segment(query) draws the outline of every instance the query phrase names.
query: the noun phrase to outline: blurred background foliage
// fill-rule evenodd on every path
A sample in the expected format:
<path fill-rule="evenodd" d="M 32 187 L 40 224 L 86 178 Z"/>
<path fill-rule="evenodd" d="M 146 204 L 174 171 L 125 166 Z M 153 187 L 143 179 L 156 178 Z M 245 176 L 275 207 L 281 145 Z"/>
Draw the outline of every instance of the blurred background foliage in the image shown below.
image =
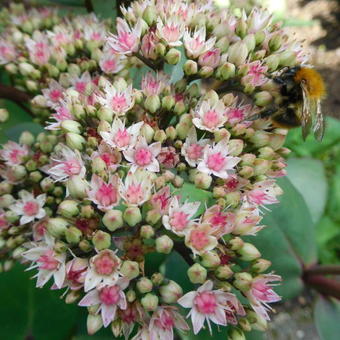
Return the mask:
<path fill-rule="evenodd" d="M 327 116 L 327 129 L 322 143 L 317 143 L 311 136 L 303 143 L 300 129 L 291 130 L 288 135 L 286 146 L 292 151 L 288 158 L 288 177 L 278 181 L 284 192 L 280 204 L 275 206 L 265 215 L 264 224 L 269 225 L 253 241 L 265 258 L 271 259 L 273 270 L 283 276 L 283 284 L 277 289 L 284 302 L 302 295 L 315 296 L 306 285 L 304 279 L 304 269 L 317 264 L 338 264 L 340 257 L 340 120 Z M 30 273 L 24 272 L 22 266 L 17 265 L 10 271 L 0 275 L 0 288 L 2 300 L 0 306 L 0 339 L 21 340 L 67 340 L 101 340 L 112 339 L 111 330 L 103 330 L 91 337 L 86 334 L 86 322 L 85 313 L 74 305 L 67 306 L 59 297 L 61 293 L 46 289 L 35 289 Z M 339 339 L 340 303 L 319 295 L 314 303 L 314 318 L 318 335 L 309 339 L 334 340 Z M 42 130 L 22 108 L 11 102 L 0 99 L 0 107 L 6 107 L 10 113 L 10 120 L 0 126 L 0 144 L 9 139 L 17 140 L 21 131 L 28 130 L 37 134 Z M 238 1 L 217 0 L 219 4 L 233 7 L 243 5 L 247 12 L 253 5 L 266 4 L 274 11 L 276 20 L 283 20 L 286 25 L 297 31 L 300 27 L 310 27 L 321 24 L 313 19 L 292 17 L 287 9 L 287 1 L 262 1 L 258 0 Z M 150 256 L 149 267 L 150 272 L 160 265 L 169 278 L 178 281 L 187 292 L 191 289 L 190 284 L 185 275 L 188 265 L 175 251 L 167 260 Z M 86 13 L 83 0 L 36 0 L 29 3 L 47 4 L 58 3 L 62 13 L 70 10 L 77 13 Z M 95 12 L 102 17 L 113 18 L 118 14 L 114 0 L 92 0 Z M 253 332 L 248 339 L 276 339 L 273 332 L 263 336 L 261 332 Z M 198 192 L 187 186 L 185 194 L 193 200 L 203 199 Z M 199 336 L 187 335 L 184 340 L 209 338 L 208 332 L 202 332 Z M 331 109 L 332 116 L 340 116 L 339 100 Z M 10 84 L 11 80 L 0 70 L 0 83 Z M 214 339 L 226 339 L 226 332 L 215 333 Z M 324 51 L 324 46 L 320 45 L 317 50 Z M 292 339 L 288 336 L 277 339 Z"/>

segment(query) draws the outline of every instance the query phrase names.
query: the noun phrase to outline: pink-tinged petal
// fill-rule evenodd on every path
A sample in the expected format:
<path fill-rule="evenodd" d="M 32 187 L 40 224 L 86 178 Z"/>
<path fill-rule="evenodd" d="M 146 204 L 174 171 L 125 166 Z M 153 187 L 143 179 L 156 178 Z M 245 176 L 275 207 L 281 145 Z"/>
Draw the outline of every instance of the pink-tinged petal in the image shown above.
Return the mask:
<path fill-rule="evenodd" d="M 94 276 L 94 275 L 90 273 L 90 270 L 87 274 L 85 279 L 84 290 L 86 292 L 94 288 L 100 283 L 101 279 L 102 278 L 98 276 Z"/>
<path fill-rule="evenodd" d="M 102 304 L 101 309 L 101 314 L 103 322 L 104 327 L 106 327 L 114 320 L 117 308 L 117 306 L 108 306 L 104 304 Z"/>
<path fill-rule="evenodd" d="M 78 303 L 79 306 L 86 307 L 96 305 L 100 303 L 100 300 L 98 295 L 98 291 L 96 290 L 92 290 L 84 296 L 82 300 Z"/>
<path fill-rule="evenodd" d="M 206 281 L 203 285 L 199 287 L 197 291 L 200 292 L 207 291 L 211 291 L 213 287 L 213 282 L 211 280 L 207 280 L 209 281 Z"/>
<path fill-rule="evenodd" d="M 61 263 L 59 268 L 54 274 L 54 279 L 56 286 L 60 289 L 62 287 L 65 280 L 66 272 L 65 268 L 65 264 L 63 263 Z"/>
<path fill-rule="evenodd" d="M 227 324 L 225 311 L 221 308 L 217 308 L 214 314 L 211 314 L 209 317 L 213 323 L 224 326 Z"/>
<path fill-rule="evenodd" d="M 53 273 L 52 271 L 44 270 L 39 270 L 38 274 L 37 275 L 37 280 L 36 287 L 40 288 L 44 286 L 49 280 L 53 275 Z"/>
<path fill-rule="evenodd" d="M 186 294 L 178 300 L 177 301 L 178 304 L 185 308 L 191 308 L 193 305 L 194 298 L 196 294 L 196 292 L 190 292 Z"/>
<path fill-rule="evenodd" d="M 199 313 L 194 309 L 192 311 L 191 317 L 193 326 L 193 330 L 195 335 L 199 333 L 199 332 L 203 326 L 204 325 L 205 317 L 203 314 Z"/>

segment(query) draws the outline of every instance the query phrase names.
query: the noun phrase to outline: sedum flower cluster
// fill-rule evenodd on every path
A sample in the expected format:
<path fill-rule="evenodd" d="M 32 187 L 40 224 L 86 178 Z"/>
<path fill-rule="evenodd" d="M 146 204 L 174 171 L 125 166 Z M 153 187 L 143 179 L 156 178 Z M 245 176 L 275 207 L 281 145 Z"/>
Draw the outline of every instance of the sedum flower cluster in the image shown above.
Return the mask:
<path fill-rule="evenodd" d="M 9 141 L 0 148 L 0 237 L 2 269 L 7 270 L 18 260 L 34 271 L 37 287 L 49 286 L 62 291 L 66 303 L 75 303 L 88 310 L 87 330 L 91 335 L 103 327 L 111 327 L 114 336 L 124 335 L 128 339 L 173 339 L 176 331 L 199 333 L 204 327 L 212 331 L 212 325 L 229 326 L 229 339 L 244 339 L 244 333 L 253 329 L 265 329 L 272 303 L 281 300 L 271 286 L 282 278 L 268 271 L 271 262 L 263 258 L 251 241 L 263 227 L 261 220 L 268 205 L 277 203 L 281 190 L 276 183 L 277 178 L 285 175 L 285 130 L 272 128 L 269 120 L 246 120 L 280 98 L 280 93 L 272 78 L 285 67 L 302 64 L 306 60 L 296 42 L 292 41 L 266 11 L 255 8 L 247 15 L 243 12 L 237 17 L 226 9 L 217 10 L 211 1 L 161 0 L 141 0 L 122 10 L 124 17 L 116 20 L 116 27 L 91 15 L 62 18 L 51 8 L 26 11 L 16 5 L 7 11 L 8 24 L 0 39 L 0 63 L 11 74 L 16 85 L 33 93 L 32 108 L 46 130 L 35 137 L 27 131 L 22 133 L 18 142 Z M 182 273 L 192 285 L 193 291 L 186 291 L 176 282 L 166 277 L 162 267 L 150 271 L 148 261 L 151 257 L 168 256 L 175 251 L 188 263 L 188 271 Z"/>

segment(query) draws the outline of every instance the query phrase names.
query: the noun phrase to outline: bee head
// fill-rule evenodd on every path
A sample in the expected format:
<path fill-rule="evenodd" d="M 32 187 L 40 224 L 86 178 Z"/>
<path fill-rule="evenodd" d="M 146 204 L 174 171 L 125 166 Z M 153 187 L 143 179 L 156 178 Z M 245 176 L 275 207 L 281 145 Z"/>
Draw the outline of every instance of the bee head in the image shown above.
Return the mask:
<path fill-rule="evenodd" d="M 320 100 L 325 97 L 326 91 L 324 81 L 320 73 L 315 70 L 311 68 L 301 67 L 296 72 L 294 78 L 294 80 L 297 84 L 304 83 L 307 89 L 308 95 L 311 99 Z"/>

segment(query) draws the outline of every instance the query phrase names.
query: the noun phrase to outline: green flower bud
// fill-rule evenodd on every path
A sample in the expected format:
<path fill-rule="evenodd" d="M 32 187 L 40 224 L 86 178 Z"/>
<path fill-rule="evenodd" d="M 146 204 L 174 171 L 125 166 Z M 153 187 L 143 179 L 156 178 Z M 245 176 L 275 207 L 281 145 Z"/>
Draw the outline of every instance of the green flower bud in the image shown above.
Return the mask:
<path fill-rule="evenodd" d="M 123 213 L 119 210 L 110 210 L 106 212 L 102 219 L 103 223 L 108 230 L 113 231 L 114 231 L 122 227 L 123 227 Z"/>
<path fill-rule="evenodd" d="M 144 104 L 145 109 L 149 111 L 150 113 L 154 114 L 159 110 L 161 106 L 161 102 L 159 96 L 157 95 L 150 95 L 145 99 Z"/>
<path fill-rule="evenodd" d="M 239 20 L 236 25 L 235 32 L 239 37 L 243 39 L 245 37 L 247 30 L 247 24 L 243 19 L 239 19 Z"/>
<path fill-rule="evenodd" d="M 281 66 L 289 67 L 290 66 L 294 66 L 296 63 L 296 56 L 293 51 L 287 50 L 285 51 L 283 51 L 279 56 L 280 60 L 279 62 Z"/>
<path fill-rule="evenodd" d="M 249 321 L 253 330 L 257 330 L 263 332 L 267 330 L 268 326 L 267 321 L 261 316 L 255 312 L 253 311 L 247 311 L 247 318 Z"/>
<path fill-rule="evenodd" d="M 232 277 L 234 273 L 231 268 L 227 265 L 221 265 L 215 270 L 215 274 L 217 278 L 222 280 L 224 279 L 228 279 Z"/>
<path fill-rule="evenodd" d="M 227 52 L 227 51 L 229 47 L 229 41 L 228 37 L 225 36 L 221 38 L 216 42 L 215 46 L 219 49 L 222 54 L 226 52 Z"/>
<path fill-rule="evenodd" d="M 14 200 L 13 196 L 9 194 L 5 194 L 5 195 L 0 196 L 0 208 L 7 208 L 11 205 L 13 204 Z"/>
<path fill-rule="evenodd" d="M 107 168 L 105 167 L 107 167 L 105 162 L 102 158 L 98 156 L 93 159 L 91 163 L 92 163 L 92 172 L 98 174 L 99 174 Z"/>
<path fill-rule="evenodd" d="M 254 161 L 254 172 L 255 176 L 267 174 L 266 173 L 271 169 L 272 163 L 270 160 L 260 159 L 259 158 Z"/>
<path fill-rule="evenodd" d="M 68 132 L 70 133 L 66 133 L 66 144 L 72 149 L 82 150 L 84 145 L 86 142 L 84 138 L 80 135 L 76 133 L 74 133 Z"/>
<path fill-rule="evenodd" d="M 187 274 L 191 282 L 195 284 L 202 284 L 206 281 L 207 275 L 207 271 L 204 267 L 197 263 L 196 263 L 190 267 L 187 272 Z"/>
<path fill-rule="evenodd" d="M 244 334 L 240 329 L 235 328 L 231 330 L 228 337 L 228 340 L 246 340 L 246 338 Z"/>
<path fill-rule="evenodd" d="M 163 143 L 167 138 L 166 134 L 164 130 L 156 130 L 156 131 L 154 135 L 154 140 L 157 142 L 159 142 Z"/>
<path fill-rule="evenodd" d="M 5 214 L 5 216 L 6 220 L 10 223 L 14 223 L 19 220 L 19 216 L 12 211 L 7 211 Z M 1 204 L 0 202 L 0 206 L 1 208 Z M 1 199 L 0 201 L 1 203 Z"/>
<path fill-rule="evenodd" d="M 87 331 L 89 335 L 92 335 L 102 328 L 103 324 L 101 315 L 95 314 L 88 314 L 87 319 Z"/>
<path fill-rule="evenodd" d="M 154 273 L 151 278 L 152 283 L 157 286 L 161 285 L 162 284 L 164 280 L 164 276 L 160 273 Z"/>
<path fill-rule="evenodd" d="M 57 212 L 64 217 L 69 218 L 73 217 L 79 214 L 78 204 L 76 201 L 72 200 L 64 200 L 63 203 L 62 201 L 58 207 L 58 208 Z"/>
<path fill-rule="evenodd" d="M 0 109 L 0 123 L 3 123 L 7 121 L 9 117 L 9 113 L 7 109 L 1 108 Z"/>
<path fill-rule="evenodd" d="M 13 185 L 5 181 L 1 181 L 3 182 L 0 182 L 0 196 L 4 195 L 5 194 L 10 194 L 13 188 Z"/>
<path fill-rule="evenodd" d="M 65 303 L 68 304 L 72 304 L 77 301 L 80 297 L 80 293 L 79 290 L 71 290 L 70 293 L 67 294 L 65 298 Z"/>
<path fill-rule="evenodd" d="M 174 140 L 176 139 L 177 135 L 176 129 L 172 126 L 168 126 L 170 127 L 166 128 L 165 132 L 167 137 L 168 138 L 173 141 Z"/>
<path fill-rule="evenodd" d="M 225 63 L 217 69 L 217 75 L 219 79 L 223 80 L 227 80 L 234 77 L 236 73 L 236 68 L 234 64 L 227 62 Z"/>
<path fill-rule="evenodd" d="M 195 176 L 194 181 L 196 187 L 201 189 L 205 189 L 205 190 L 209 189 L 212 182 L 212 178 L 210 175 L 203 173 L 198 172 Z"/>
<path fill-rule="evenodd" d="M 203 66 L 199 71 L 199 75 L 203 78 L 207 78 L 211 76 L 214 72 L 214 68 L 209 66 Z"/>
<path fill-rule="evenodd" d="M 110 108 L 104 107 L 102 107 L 98 110 L 97 115 L 100 120 L 108 121 L 107 122 L 111 123 L 113 120 L 113 112 Z"/>
<path fill-rule="evenodd" d="M 152 291 L 153 287 L 152 281 L 146 277 L 141 277 L 137 282 L 136 286 L 139 292 L 143 294 L 146 293 L 148 293 Z"/>
<path fill-rule="evenodd" d="M 91 251 L 93 248 L 89 241 L 87 240 L 81 240 L 79 243 L 79 247 L 82 251 L 86 253 Z"/>
<path fill-rule="evenodd" d="M 144 136 L 147 142 L 147 143 L 151 143 L 154 136 L 155 131 L 154 130 L 149 124 L 145 123 L 144 123 L 140 131 L 141 135 Z"/>
<path fill-rule="evenodd" d="M 174 303 L 183 295 L 183 291 L 181 287 L 174 281 L 170 280 L 166 285 L 161 286 L 159 290 L 161 298 L 164 303 Z"/>
<path fill-rule="evenodd" d="M 157 17 L 157 13 L 155 7 L 152 5 L 148 5 L 150 6 L 147 6 L 143 13 L 143 17 L 142 17 L 145 22 L 150 26 L 156 21 Z"/>
<path fill-rule="evenodd" d="M 239 272 L 241 273 L 235 273 L 234 278 L 235 276 L 235 279 L 233 283 L 235 287 L 243 292 L 248 292 L 251 287 L 252 281 L 252 277 L 249 273 L 243 272 Z"/>
<path fill-rule="evenodd" d="M 270 138 L 268 133 L 263 131 L 256 131 L 254 135 L 250 140 L 254 145 L 258 147 L 262 147 L 266 145 L 268 145 L 269 141 Z"/>
<path fill-rule="evenodd" d="M 141 304 L 146 311 L 149 312 L 155 311 L 157 309 L 159 300 L 158 298 L 159 297 L 153 294 L 149 293 L 148 292 L 141 300 Z"/>
<path fill-rule="evenodd" d="M 228 50 L 228 61 L 233 64 L 238 65 L 244 64 L 248 56 L 248 49 L 246 44 L 242 41 L 238 41 L 230 46 Z"/>
<path fill-rule="evenodd" d="M 258 45 L 263 44 L 261 43 L 265 40 L 266 36 L 266 33 L 263 31 L 257 31 L 255 34 L 256 45 Z"/>
<path fill-rule="evenodd" d="M 23 131 L 25 132 L 22 132 L 19 138 L 19 143 L 22 144 L 30 146 L 34 144 L 35 139 L 33 135 L 33 134 L 28 131 Z"/>
<path fill-rule="evenodd" d="M 18 73 L 18 69 L 16 65 L 12 63 L 7 64 L 5 66 L 5 70 L 10 74 L 16 74 Z"/>
<path fill-rule="evenodd" d="M 260 258 L 259 260 L 258 258 L 252 266 L 252 269 L 258 273 L 260 273 L 264 272 L 271 266 L 271 262 L 267 260 L 263 259 Z"/>
<path fill-rule="evenodd" d="M 202 261 L 201 262 L 201 263 L 204 267 L 209 268 L 214 268 L 220 265 L 221 261 L 220 258 L 217 253 L 213 251 L 210 251 L 205 253 L 201 256 Z"/>
<path fill-rule="evenodd" d="M 127 301 L 131 303 L 135 301 L 136 299 L 136 295 L 135 291 L 134 291 L 130 289 L 130 290 L 127 291 L 126 295 Z"/>
<path fill-rule="evenodd" d="M 243 247 L 244 243 L 244 241 L 239 237 L 235 237 L 229 241 L 230 247 L 231 245 L 231 250 L 237 251 L 241 249 Z"/>
<path fill-rule="evenodd" d="M 42 175 L 40 171 L 34 171 L 29 174 L 29 179 L 34 182 L 37 183 L 41 181 L 42 177 Z"/>
<path fill-rule="evenodd" d="M 261 254 L 255 246 L 250 243 L 244 243 L 242 247 L 238 251 L 238 252 L 241 256 L 241 259 L 244 261 L 252 261 L 260 257 L 261 255 Z"/>
<path fill-rule="evenodd" d="M 180 116 L 180 115 L 184 114 L 187 110 L 187 106 L 185 105 L 183 101 L 179 101 L 175 104 L 174 111 L 175 113 Z"/>
<path fill-rule="evenodd" d="M 169 111 L 173 108 L 175 104 L 175 100 L 173 96 L 169 95 L 162 98 L 162 108 L 168 111 Z"/>
<path fill-rule="evenodd" d="M 86 197 L 87 196 L 87 192 L 88 184 L 85 180 L 80 177 L 82 176 L 72 176 L 68 181 L 67 179 L 66 185 L 71 197 L 81 199 Z"/>
<path fill-rule="evenodd" d="M 162 57 L 164 56 L 166 51 L 166 47 L 163 45 L 165 44 L 159 43 L 157 44 L 155 49 L 157 54 Z"/>
<path fill-rule="evenodd" d="M 280 62 L 280 58 L 276 55 L 271 55 L 267 57 L 264 59 L 265 63 L 268 67 L 268 69 L 271 73 L 272 72 L 276 71 L 278 67 Z"/>
<path fill-rule="evenodd" d="M 251 167 L 249 166 L 245 166 L 241 168 L 239 172 L 240 176 L 244 177 L 245 178 L 249 178 L 253 176 L 254 176 L 254 169 Z"/>
<path fill-rule="evenodd" d="M 140 232 L 140 236 L 143 238 L 148 239 L 152 238 L 155 234 L 155 232 L 152 226 L 148 225 L 143 225 L 141 228 Z"/>
<path fill-rule="evenodd" d="M 131 280 L 139 276 L 140 268 L 139 270 L 139 265 L 137 262 L 128 260 L 123 262 L 120 271 L 121 273 L 130 280 Z"/>
<path fill-rule="evenodd" d="M 169 254 L 172 250 L 174 244 L 171 238 L 166 235 L 165 235 L 158 237 L 156 240 L 156 251 L 159 253 Z"/>
<path fill-rule="evenodd" d="M 247 47 L 248 51 L 253 51 L 255 49 L 256 43 L 256 39 L 254 34 L 248 34 L 243 40 Z"/>
<path fill-rule="evenodd" d="M 181 58 L 181 52 L 175 48 L 171 48 L 165 56 L 165 59 L 168 64 L 174 65 L 178 63 Z"/>
<path fill-rule="evenodd" d="M 100 251 L 101 250 L 109 248 L 111 244 L 111 238 L 110 234 L 100 230 L 97 230 L 92 239 L 92 242 L 96 249 Z"/>
<path fill-rule="evenodd" d="M 269 41 L 268 45 L 271 51 L 274 52 L 280 49 L 282 42 L 281 34 L 277 33 L 279 34 L 274 35 Z"/>
<path fill-rule="evenodd" d="M 23 62 L 19 64 L 19 72 L 24 76 L 28 76 L 33 73 L 35 69 L 31 64 Z"/>
<path fill-rule="evenodd" d="M 265 91 L 260 91 L 262 92 L 258 92 L 254 95 L 255 103 L 255 104 L 262 107 L 265 106 L 269 105 L 273 100 L 273 98 L 271 94 L 269 92 Z"/>
<path fill-rule="evenodd" d="M 13 178 L 18 181 L 24 178 L 27 174 L 27 172 L 24 166 L 22 165 L 16 165 L 11 167 L 12 173 Z"/>
<path fill-rule="evenodd" d="M 244 144 L 243 140 L 239 139 L 231 139 L 228 144 L 229 154 L 232 156 L 238 156 L 242 153 L 244 145 Z"/>
<path fill-rule="evenodd" d="M 81 119 L 85 118 L 86 114 L 85 110 L 83 106 L 84 105 L 77 104 L 73 104 L 72 107 L 71 111 L 74 117 L 78 119 Z M 69 131 L 72 132 L 74 131 Z"/>
<path fill-rule="evenodd" d="M 198 66 L 196 62 L 192 60 L 187 60 L 183 66 L 183 70 L 186 75 L 191 76 L 189 75 L 194 75 L 196 74 L 198 70 Z"/>
<path fill-rule="evenodd" d="M 161 219 L 161 215 L 155 210 L 151 210 L 147 212 L 146 221 L 148 223 L 152 225 L 154 225 Z"/>
<path fill-rule="evenodd" d="M 72 226 L 65 230 L 65 235 L 66 241 L 70 244 L 78 244 L 80 241 L 82 236 L 82 232 L 77 228 L 73 226 Z"/>
<path fill-rule="evenodd" d="M 68 224 L 68 223 L 64 218 L 58 217 L 56 218 L 50 218 L 47 223 L 47 229 L 50 234 L 54 237 L 58 238 L 64 235 L 66 230 L 67 230 Z"/>
<path fill-rule="evenodd" d="M 141 222 L 142 220 L 142 215 L 140 209 L 137 207 L 130 207 L 126 208 L 123 214 L 123 218 L 126 223 L 131 227 L 132 227 Z"/>

